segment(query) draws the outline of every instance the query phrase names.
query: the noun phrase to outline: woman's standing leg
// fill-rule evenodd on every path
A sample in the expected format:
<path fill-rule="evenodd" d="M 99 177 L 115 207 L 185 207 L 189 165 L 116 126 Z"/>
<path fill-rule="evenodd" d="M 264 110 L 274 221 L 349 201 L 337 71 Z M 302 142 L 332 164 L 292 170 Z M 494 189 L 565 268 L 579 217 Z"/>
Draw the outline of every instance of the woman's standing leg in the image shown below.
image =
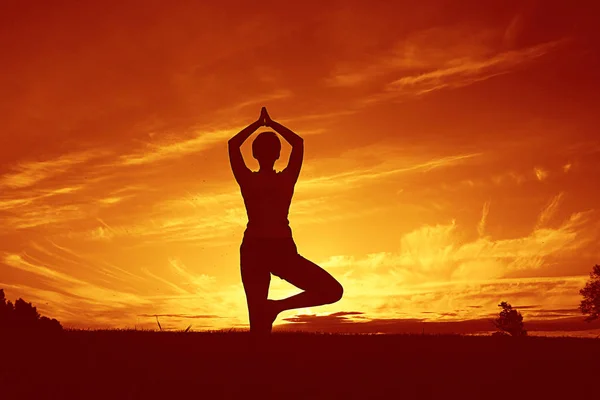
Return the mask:
<path fill-rule="evenodd" d="M 242 245 L 240 253 L 241 276 L 247 300 L 250 330 L 252 334 L 271 333 L 272 321 L 269 323 L 268 318 L 265 318 L 265 307 L 266 309 L 271 276 L 268 268 L 261 259 L 260 252 L 248 246 Z"/>

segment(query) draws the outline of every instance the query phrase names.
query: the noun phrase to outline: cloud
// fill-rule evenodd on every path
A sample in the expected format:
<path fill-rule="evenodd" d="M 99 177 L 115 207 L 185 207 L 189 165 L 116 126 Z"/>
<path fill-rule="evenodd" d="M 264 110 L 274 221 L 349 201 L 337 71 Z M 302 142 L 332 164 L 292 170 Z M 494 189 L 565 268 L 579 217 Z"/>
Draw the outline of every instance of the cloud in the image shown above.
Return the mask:
<path fill-rule="evenodd" d="M 222 317 L 215 315 L 195 315 L 173 314 L 141 314 L 138 316 L 143 317 L 168 317 L 172 318 L 191 319 L 205 319 L 222 318 Z"/>
<path fill-rule="evenodd" d="M 310 315 L 302 314 L 287 318 L 283 318 L 284 321 L 291 322 L 298 324 L 309 324 L 314 327 L 321 325 L 321 326 L 325 326 L 333 324 L 342 324 L 353 323 L 354 321 L 362 319 L 364 314 L 363 312 L 338 312 L 325 315 Z"/>
<path fill-rule="evenodd" d="M 512 19 L 504 32 L 503 37 L 503 42 L 506 47 L 513 47 L 517 41 L 517 39 L 520 35 L 524 25 L 524 18 L 523 14 L 516 14 Z"/>
<path fill-rule="evenodd" d="M 490 202 L 489 201 L 484 203 L 482 211 L 482 215 L 479 223 L 477 229 L 478 233 L 480 237 L 483 237 L 485 233 L 485 227 L 487 219 L 487 217 L 489 213 Z"/>
<path fill-rule="evenodd" d="M 196 132 L 191 138 L 183 139 L 176 137 L 156 144 L 152 143 L 147 144 L 145 149 L 131 154 L 121 155 L 120 160 L 122 165 L 141 165 L 181 157 L 186 155 L 193 154 L 206 149 L 218 143 L 223 143 L 239 131 L 235 129 L 230 129 L 226 130 L 217 130 L 206 132 Z"/>
<path fill-rule="evenodd" d="M 23 209 L 18 213 L 14 213 L 4 218 L 4 225 L 0 228 L 11 229 L 9 230 L 33 228 L 48 225 L 65 224 L 71 221 L 85 219 L 89 214 L 78 204 L 63 205 L 42 204 Z"/>
<path fill-rule="evenodd" d="M 497 185 L 500 185 L 506 182 L 513 182 L 519 185 L 525 182 L 527 179 L 525 175 L 517 173 L 513 171 L 508 172 L 492 176 L 492 182 Z"/>
<path fill-rule="evenodd" d="M 188 268 L 178 259 L 173 257 L 168 260 L 170 265 L 182 279 L 185 283 L 186 286 L 192 286 L 194 292 L 205 291 L 214 286 L 215 278 L 204 274 L 196 274 L 189 272 Z"/>
<path fill-rule="evenodd" d="M 24 255 L 5 253 L 2 260 L 5 266 L 0 264 L 0 270 L 6 271 L 6 266 L 15 269 L 7 275 L 19 283 L 13 285 L 16 293 L 35 304 L 44 314 L 60 320 L 66 326 L 71 326 L 75 323 L 82 323 L 92 326 L 96 324 L 107 326 L 115 326 L 115 322 L 129 317 L 129 310 L 143 309 L 152 306 L 152 300 L 132 291 L 113 288 L 118 286 L 115 279 L 109 279 L 113 285 L 108 284 L 102 276 L 104 268 L 98 268 L 97 272 L 85 279 L 83 275 L 88 273 L 80 263 L 78 270 L 79 277 L 47 266 L 45 262 L 26 254 Z"/>
<path fill-rule="evenodd" d="M 54 285 L 61 288 L 63 291 L 83 299 L 88 299 L 89 301 L 123 307 L 129 304 L 142 304 L 147 301 L 134 294 L 106 288 L 66 273 L 48 267 L 27 254 L 23 255 L 6 253 L 3 260 L 6 265 L 24 271 L 46 278 Z"/>
<path fill-rule="evenodd" d="M 259 112 L 261 107 L 270 102 L 277 100 L 288 99 L 293 96 L 291 90 L 278 90 L 271 93 L 263 95 L 256 95 L 253 99 L 240 102 L 239 103 L 222 108 L 215 113 L 219 115 L 224 115 L 231 116 L 232 113 L 242 110 L 251 106 L 257 109 L 256 117 L 258 118 Z"/>
<path fill-rule="evenodd" d="M 112 241 L 133 238 L 137 239 L 138 245 L 157 243 L 186 243 L 203 241 L 207 245 L 206 241 L 230 236 L 235 228 L 243 228 L 246 222 L 245 210 L 236 203 L 234 208 L 221 207 L 213 210 L 209 216 L 199 216 L 198 211 L 193 212 L 189 210 L 182 212 L 181 216 L 175 217 L 163 214 L 150 216 L 146 219 L 140 217 L 140 222 L 128 222 L 111 224 L 110 229 L 102 225 L 90 230 L 71 235 L 73 237 L 77 236 L 92 240 Z"/>
<path fill-rule="evenodd" d="M 190 130 L 193 132 L 186 136 L 182 134 L 167 136 L 169 135 L 162 135 L 163 139 L 159 141 L 151 143 L 146 143 L 143 148 L 120 156 L 118 162 L 114 164 L 117 167 L 145 165 L 184 157 L 208 150 L 218 145 L 225 145 L 228 140 L 244 128 L 246 126 L 234 127 L 236 128 L 218 129 L 196 128 Z M 324 131 L 321 129 L 303 129 L 302 135 L 318 134 Z"/>
<path fill-rule="evenodd" d="M 327 81 L 330 86 L 347 87 L 362 85 L 381 77 L 401 72 L 407 73 L 425 70 L 435 70 L 448 64 L 452 65 L 455 60 L 470 57 L 485 57 L 494 52 L 493 41 L 499 32 L 488 29 L 476 30 L 462 26 L 444 26 L 442 27 L 433 27 L 412 32 L 398 40 L 382 54 L 372 56 L 362 63 L 338 66 L 331 77 Z"/>
<path fill-rule="evenodd" d="M 215 192 L 185 190 L 181 193 L 163 198 L 159 193 L 153 205 L 139 214 L 115 218 L 95 218 L 87 221 L 86 226 L 97 225 L 83 231 L 70 233 L 70 237 L 80 237 L 88 240 L 102 242 L 113 242 L 133 238 L 140 239 L 140 243 L 205 242 L 225 238 L 245 227 L 247 218 L 239 188 L 232 189 L 232 184 L 219 186 Z M 337 196 L 340 186 L 347 190 L 375 182 L 390 179 L 399 174 L 434 170 L 460 164 L 479 156 L 479 154 L 462 154 L 421 160 L 413 158 L 396 157 L 392 155 L 384 160 L 375 168 L 357 169 L 351 172 L 338 172 L 302 179 L 297 186 L 297 194 L 291 209 L 297 224 L 309 224 L 360 216 L 375 212 L 375 209 L 355 210 L 339 213 L 335 201 L 328 201 L 329 196 Z M 91 204 L 73 205 L 71 218 L 84 217 L 100 213 L 103 207 L 107 207 L 106 201 L 98 201 L 95 213 L 90 212 Z M 26 218 L 34 224 L 59 222 L 60 215 L 52 215 L 53 219 L 46 221 L 42 218 Z M 122 198 L 123 194 L 112 192 L 107 198 Z M 20 220 L 13 223 L 24 226 L 23 215 Z M 111 202 L 110 206 L 119 207 L 119 202 Z M 349 154 L 347 158 L 351 163 L 352 158 Z"/>
<path fill-rule="evenodd" d="M 113 228 L 106 223 L 102 219 L 98 218 L 96 220 L 102 225 L 98 227 L 91 232 L 92 239 L 94 239 L 106 241 L 110 241 L 116 234 Z"/>
<path fill-rule="evenodd" d="M 435 27 L 413 32 L 399 40 L 381 54 L 372 56 L 359 62 L 338 65 L 326 81 L 327 85 L 340 88 L 348 88 L 370 85 L 375 88 L 382 81 L 386 81 L 383 91 L 364 98 L 360 103 L 364 105 L 400 97 L 413 97 L 443 89 L 458 88 L 511 72 L 540 58 L 560 47 L 566 39 L 545 42 L 522 48 L 514 48 L 515 37 L 521 26 L 521 18 L 515 17 L 507 28 L 496 29 L 488 28 L 474 28 L 470 26 L 460 25 Z"/>
<path fill-rule="evenodd" d="M 105 328 L 133 326 L 155 328 L 155 321 L 145 316 L 168 316 L 172 327 L 183 325 L 186 319 L 216 319 L 207 328 L 216 328 L 228 326 L 241 320 L 245 313 L 245 300 L 240 285 L 215 284 L 215 278 L 202 274 L 197 274 L 191 271 L 177 259 L 165 260 L 170 269 L 151 272 L 147 269 L 133 266 L 122 267 L 100 260 L 95 256 L 85 256 L 50 241 L 50 246 L 32 242 L 27 253 L 20 254 L 4 252 L 0 261 L 3 287 L 10 288 L 12 293 L 31 301 L 45 314 L 58 319 L 67 327 Z"/>
<path fill-rule="evenodd" d="M 357 321 L 361 321 L 364 317 L 364 312 L 335 312 L 335 313 L 320 315 L 300 314 L 293 317 L 283 318 L 282 321 L 291 322 L 294 326 L 301 325 L 310 325 L 312 329 L 317 330 L 321 327 L 329 327 L 333 325 L 347 324 L 351 324 Z"/>
<path fill-rule="evenodd" d="M 428 321 L 418 318 L 367 318 L 361 321 L 349 321 L 344 318 L 338 318 L 333 315 L 327 316 L 310 316 L 305 315 L 286 319 L 288 324 L 277 326 L 274 331 L 316 331 L 346 333 L 416 334 L 424 333 L 429 334 L 467 334 L 490 333 L 496 330 L 492 323 L 492 317 L 449 321 Z M 565 332 L 587 331 L 593 329 L 600 330 L 600 322 L 598 321 L 592 325 L 583 321 L 582 317 L 572 317 L 570 318 L 551 318 L 541 321 L 530 321 L 524 318 L 525 328 L 532 335 L 537 331 L 544 332 Z"/>
<path fill-rule="evenodd" d="M 7 173 L 0 178 L 0 187 L 15 189 L 30 187 L 44 180 L 64 173 L 76 166 L 84 164 L 94 159 L 107 155 L 107 152 L 98 150 L 89 150 L 87 151 L 65 154 L 56 158 L 43 161 L 32 161 L 22 162 L 13 168 L 14 172 Z"/>
<path fill-rule="evenodd" d="M 177 284 L 158 275 L 153 273 L 146 268 L 141 268 L 142 272 L 150 277 L 166 286 L 166 288 L 169 288 L 175 291 L 176 294 L 181 295 L 187 295 L 191 294 L 191 290 L 182 287 Z"/>
<path fill-rule="evenodd" d="M 540 167 L 535 167 L 534 170 L 535 175 L 538 181 L 544 181 L 548 176 L 548 171 L 547 171 Z"/>
<path fill-rule="evenodd" d="M 467 58 L 450 60 L 445 67 L 416 75 L 405 76 L 387 84 L 387 90 L 399 94 L 408 93 L 418 95 L 445 88 L 455 88 L 463 86 L 499 75 L 511 72 L 518 66 L 532 61 L 548 53 L 559 45 L 562 41 L 553 41 L 522 49 L 503 52 L 488 58 L 478 59 L 471 59 Z"/>
<path fill-rule="evenodd" d="M 396 174 L 419 171 L 430 171 L 434 169 L 456 165 L 471 159 L 483 155 L 480 153 L 469 153 L 435 158 L 425 161 L 418 161 L 411 164 L 405 162 L 405 165 L 400 166 L 396 165 L 381 165 L 376 168 L 357 170 L 304 179 L 298 183 L 297 187 L 302 190 L 310 190 L 321 191 L 325 189 L 341 187 L 347 188 L 367 183 L 371 181 L 392 177 Z M 394 163 L 398 162 L 394 159 Z M 404 160 L 397 160 L 401 162 Z"/>
<path fill-rule="evenodd" d="M 395 280 L 408 284 L 428 281 L 475 280 L 499 278 L 521 270 L 531 271 L 540 269 L 547 257 L 576 250 L 587 244 L 591 239 L 584 234 L 582 230 L 592 218 L 591 213 L 574 213 L 557 228 L 545 228 L 544 224 L 556 210 L 562 194 L 558 194 L 539 215 L 538 223 L 532 232 L 527 236 L 516 238 L 495 240 L 490 237 L 480 237 L 472 241 L 464 241 L 455 220 L 447 224 L 427 225 L 401 236 L 399 252 L 394 253 L 388 252 L 371 254 L 362 260 L 351 257 L 333 257 L 322 264 L 329 267 L 340 267 L 345 264 L 348 268 L 364 269 L 369 268 L 379 271 L 383 268 L 395 274 Z M 487 218 L 486 206 L 483 213 Z M 482 225 L 480 220 L 478 227 Z"/>
<path fill-rule="evenodd" d="M 357 112 L 354 110 L 345 108 L 340 110 L 320 113 L 304 114 L 300 116 L 280 120 L 284 123 L 292 122 L 290 123 L 313 121 L 322 122 L 331 119 L 351 115 Z"/>
<path fill-rule="evenodd" d="M 546 226 L 549 221 L 556 213 L 564 196 L 564 192 L 562 192 L 552 198 L 548 204 L 542 211 L 539 215 L 535 229 L 538 230 Z"/>
<path fill-rule="evenodd" d="M 116 204 L 122 201 L 129 196 L 120 196 L 118 197 L 114 196 L 112 197 L 108 197 L 100 199 L 98 201 L 103 204 L 107 205 L 111 205 Z"/>
<path fill-rule="evenodd" d="M 572 213 L 557 226 L 552 228 L 538 223 L 529 234 L 511 238 L 497 238 L 484 234 L 483 223 L 479 220 L 477 237 L 468 240 L 468 230 L 453 221 L 447 224 L 425 225 L 401 236 L 398 250 L 374 253 L 361 257 L 339 255 L 330 257 L 318 264 L 332 272 L 344 286 L 345 294 L 338 307 L 358 309 L 369 319 L 399 317 L 403 320 L 423 317 L 424 321 L 477 319 L 496 312 L 499 301 L 508 301 L 514 305 L 538 304 L 537 309 L 531 309 L 527 318 L 547 318 L 537 310 L 562 308 L 571 309 L 579 303 L 579 290 L 585 283 L 587 276 L 545 276 L 547 266 L 565 260 L 590 245 L 597 236 L 597 232 L 588 230 L 596 215 L 592 212 Z M 557 208 L 562 194 L 558 194 L 540 213 L 538 220 L 547 221 Z M 481 215 L 487 217 L 489 209 L 486 202 Z M 329 310 L 337 309 L 333 305 Z"/>
<path fill-rule="evenodd" d="M 67 274 L 59 272 L 41 265 L 37 265 L 29 261 L 24 257 L 18 254 L 5 254 L 3 261 L 8 265 L 14 268 L 16 268 L 42 276 L 66 284 L 71 284 L 82 285 L 86 283 Z"/>

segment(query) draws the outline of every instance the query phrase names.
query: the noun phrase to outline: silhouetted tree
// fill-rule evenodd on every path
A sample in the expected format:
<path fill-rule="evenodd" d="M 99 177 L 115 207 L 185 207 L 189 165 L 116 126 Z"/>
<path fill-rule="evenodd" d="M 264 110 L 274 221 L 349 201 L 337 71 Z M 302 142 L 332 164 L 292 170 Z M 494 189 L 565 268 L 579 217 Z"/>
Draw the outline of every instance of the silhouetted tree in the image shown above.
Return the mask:
<path fill-rule="evenodd" d="M 20 298 L 15 301 L 14 310 L 14 324 L 19 327 L 28 328 L 33 328 L 39 321 L 40 315 L 37 311 L 36 307 Z"/>
<path fill-rule="evenodd" d="M 590 278 L 583 289 L 580 290 L 580 293 L 583 297 L 579 307 L 583 314 L 589 314 L 584 321 L 590 322 L 599 318 L 600 314 L 600 265 L 595 265 L 590 275 Z"/>
<path fill-rule="evenodd" d="M 9 327 L 12 323 L 12 318 L 14 310 L 14 306 L 13 306 L 12 302 L 6 300 L 4 290 L 0 288 L 0 328 Z"/>
<path fill-rule="evenodd" d="M 40 316 L 36 307 L 20 298 L 16 300 L 14 305 L 6 299 L 3 289 L 0 289 L 0 329 L 22 328 L 29 329 L 34 329 L 46 331 L 58 331 L 62 330 L 62 326 L 58 320 Z"/>
<path fill-rule="evenodd" d="M 41 330 L 48 331 L 60 331 L 62 330 L 62 326 L 59 321 L 53 318 L 53 319 L 47 318 L 49 317 L 42 316 L 39 321 L 39 326 Z"/>
<path fill-rule="evenodd" d="M 507 302 L 501 302 L 498 306 L 502 308 L 502 310 L 499 314 L 499 317 L 495 320 L 493 322 L 496 328 L 513 336 L 526 336 L 527 332 L 524 328 L 523 319 L 522 315 Z"/>

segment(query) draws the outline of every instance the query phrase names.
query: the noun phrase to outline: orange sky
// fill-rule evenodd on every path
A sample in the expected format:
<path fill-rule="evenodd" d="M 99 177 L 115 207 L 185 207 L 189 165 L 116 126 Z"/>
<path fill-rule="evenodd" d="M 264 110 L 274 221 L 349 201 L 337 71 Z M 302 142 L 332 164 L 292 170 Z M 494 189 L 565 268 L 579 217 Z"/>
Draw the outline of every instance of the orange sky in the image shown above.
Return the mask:
<path fill-rule="evenodd" d="M 582 324 L 579 292 L 594 264 L 600 262 L 599 178 L 600 62 L 593 10 L 545 1 L 437 1 L 418 3 L 380 1 L 306 2 L 292 7 L 280 2 L 142 2 L 55 2 L 26 8 L 15 1 L 4 5 L 0 18 L 0 116 L 3 128 L 0 138 L 0 286 L 11 300 L 21 296 L 68 327 L 156 328 L 155 313 L 169 329 L 247 328 L 246 304 L 239 274 L 239 247 L 246 221 L 242 199 L 230 169 L 226 148 L 227 139 L 258 118 L 261 106 L 267 106 L 271 116 L 305 138 L 305 161 L 289 216 L 299 252 L 329 270 L 345 287 L 344 299 L 333 305 L 283 313 L 279 321 L 299 329 L 381 331 L 430 330 L 472 332 L 491 329 L 485 318 L 498 313 L 497 303 L 505 300 L 522 310 L 527 328 L 533 331 L 585 335 L 600 324 Z M 288 296 L 297 290 L 274 277 L 271 298 Z M 257 169 L 247 143 L 244 149 L 248 165 Z M 289 153 L 288 146 L 276 168 L 283 169 Z"/>

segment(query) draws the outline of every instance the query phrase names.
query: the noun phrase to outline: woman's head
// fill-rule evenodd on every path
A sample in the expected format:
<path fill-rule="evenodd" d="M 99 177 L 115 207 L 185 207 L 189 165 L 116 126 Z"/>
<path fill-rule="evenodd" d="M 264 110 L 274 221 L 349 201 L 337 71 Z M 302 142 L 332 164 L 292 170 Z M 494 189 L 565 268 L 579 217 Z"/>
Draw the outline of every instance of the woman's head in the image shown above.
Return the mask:
<path fill-rule="evenodd" d="M 261 163 L 273 163 L 280 157 L 281 143 L 277 135 L 273 132 L 267 131 L 259 134 L 253 142 L 252 145 L 253 156 Z"/>

